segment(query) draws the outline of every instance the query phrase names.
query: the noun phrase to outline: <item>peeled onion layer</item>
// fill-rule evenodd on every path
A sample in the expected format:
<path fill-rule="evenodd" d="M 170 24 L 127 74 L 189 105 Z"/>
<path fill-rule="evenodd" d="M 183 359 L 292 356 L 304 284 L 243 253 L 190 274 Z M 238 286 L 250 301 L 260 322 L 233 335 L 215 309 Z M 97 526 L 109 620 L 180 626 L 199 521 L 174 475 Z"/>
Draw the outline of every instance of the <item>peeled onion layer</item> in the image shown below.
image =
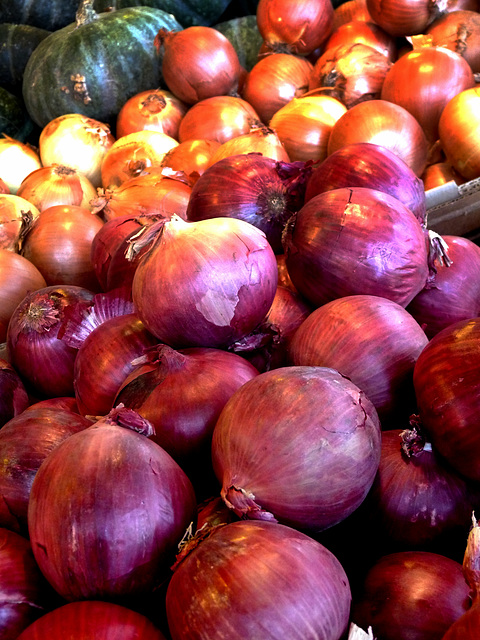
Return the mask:
<path fill-rule="evenodd" d="M 351 596 L 348 579 L 340 563 L 328 549 L 307 535 L 277 523 L 238 521 L 219 527 L 196 547 L 177 567 L 169 583 L 166 598 L 167 618 L 172 639 L 244 640 L 248 638 L 261 638 L 265 640 L 339 640 L 347 628 Z"/>
<path fill-rule="evenodd" d="M 362 503 L 373 482 L 380 459 L 380 422 L 373 404 L 359 388 L 335 370 L 323 367 L 292 366 L 261 373 L 234 393 L 221 412 L 213 433 L 212 456 L 214 470 L 222 487 L 221 494 L 227 505 L 241 517 L 278 522 L 306 531 L 320 531 L 342 521 Z"/>

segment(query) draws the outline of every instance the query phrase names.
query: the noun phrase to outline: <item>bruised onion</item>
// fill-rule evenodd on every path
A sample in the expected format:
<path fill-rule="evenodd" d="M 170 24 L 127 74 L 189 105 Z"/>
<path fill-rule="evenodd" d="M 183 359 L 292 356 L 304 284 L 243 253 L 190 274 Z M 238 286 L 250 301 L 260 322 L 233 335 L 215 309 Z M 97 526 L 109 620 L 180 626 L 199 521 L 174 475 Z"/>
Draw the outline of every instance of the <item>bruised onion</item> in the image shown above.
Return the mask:
<path fill-rule="evenodd" d="M 380 424 L 376 410 L 363 391 L 336 370 L 314 366 L 287 366 L 259 374 L 236 391 L 222 410 L 213 433 L 212 452 L 214 471 L 222 486 L 221 494 L 227 505 L 241 517 L 284 523 L 295 528 L 311 531 L 323 530 L 343 520 L 361 504 L 373 483 L 380 457 Z"/>
<path fill-rule="evenodd" d="M 426 232 L 414 215 L 402 202 L 389 194 L 365 187 L 344 187 L 321 193 L 310 200 L 292 217 L 287 225 L 284 240 L 287 268 L 293 283 L 300 293 L 316 306 L 347 295 L 364 294 L 387 298 L 405 307 L 425 285 L 429 274 Z"/>
<path fill-rule="evenodd" d="M 157 229 L 150 227 L 154 238 L 152 247 L 144 256 L 136 269 L 132 287 L 133 299 L 139 317 L 149 331 L 161 341 L 175 348 L 191 346 L 224 347 L 250 332 L 266 315 L 274 299 L 278 277 L 275 255 L 263 232 L 247 222 L 233 218 L 217 218 L 187 223 L 176 215 L 169 220 L 160 221 Z"/>
<path fill-rule="evenodd" d="M 29 404 L 29 400 L 28 395 L 21 379 L 18 374 L 8 361 L 0 358 L 0 429 L 8 421 L 24 411 Z"/>
<path fill-rule="evenodd" d="M 212 533 L 198 544 L 177 566 L 169 583 L 166 596 L 166 607 L 169 630 L 173 640 L 207 637 L 211 640 L 243 640 L 255 637 L 264 640 L 291 640 L 295 638 L 325 640 L 339 640 L 348 626 L 351 593 L 347 575 L 337 558 L 323 545 L 303 533 L 277 523 L 238 521 L 214 528 Z"/>
<path fill-rule="evenodd" d="M 130 602 L 151 592 L 164 579 L 176 547 L 189 523 L 195 518 L 196 504 L 193 488 L 185 473 L 162 448 L 147 437 L 153 433 L 153 426 L 133 411 L 119 407 L 94 425 L 71 436 L 54 449 L 38 470 L 32 486 L 28 511 L 28 523 L 33 553 L 42 572 L 58 593 L 67 600 L 122 600 L 128 596 Z"/>
<path fill-rule="evenodd" d="M 222 217 L 238 218 L 250 223 L 263 231 L 272 247 L 277 252 L 283 252 L 281 238 L 286 223 L 290 216 L 302 206 L 305 186 L 311 171 L 309 167 L 302 163 L 285 163 L 257 154 L 242 154 L 223 158 L 208 168 L 193 187 L 187 210 L 187 220 L 194 221 Z"/>
<path fill-rule="evenodd" d="M 27 512 L 31 487 L 38 468 L 49 453 L 65 439 L 76 432 L 91 426 L 91 421 L 70 410 L 59 407 L 38 405 L 27 410 L 13 418 L 0 430 L 0 446 L 2 453 L 0 460 L 0 525 L 27 535 Z"/>
<path fill-rule="evenodd" d="M 462 8 L 449 12 L 439 17 L 431 23 L 425 33 L 428 42 L 433 46 L 438 47 L 447 48 L 461 55 L 467 62 L 474 73 L 480 72 L 480 16 L 478 11 L 479 7 L 477 2 L 476 6 Z"/>
<path fill-rule="evenodd" d="M 333 300 L 312 311 L 295 332 L 288 351 L 293 365 L 304 365 L 330 367 L 339 371 L 365 392 L 376 408 L 384 427 L 398 425 L 415 410 L 415 401 L 413 383 L 413 370 L 416 360 L 429 340 L 420 325 L 401 305 L 385 298 L 369 295 L 350 295 Z"/>

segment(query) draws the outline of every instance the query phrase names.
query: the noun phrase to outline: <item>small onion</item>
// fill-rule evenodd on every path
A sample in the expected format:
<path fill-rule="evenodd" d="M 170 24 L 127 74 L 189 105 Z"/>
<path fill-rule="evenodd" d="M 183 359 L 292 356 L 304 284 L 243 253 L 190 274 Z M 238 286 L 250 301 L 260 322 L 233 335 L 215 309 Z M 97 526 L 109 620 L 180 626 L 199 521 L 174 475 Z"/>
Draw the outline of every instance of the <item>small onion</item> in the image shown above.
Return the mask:
<path fill-rule="evenodd" d="M 413 370 L 416 360 L 428 341 L 427 337 L 419 324 L 402 306 L 385 298 L 369 295 L 351 295 L 333 300 L 312 311 L 296 331 L 292 339 L 289 351 L 291 362 L 295 365 L 322 366 L 336 369 L 364 391 L 376 408 L 384 428 L 398 425 L 415 410 L 415 401 L 413 383 Z"/>
<path fill-rule="evenodd" d="M 277 521 L 307 531 L 319 531 L 342 521 L 362 503 L 374 480 L 380 457 L 380 424 L 376 410 L 363 391 L 335 370 L 323 367 L 287 366 L 259 374 L 236 391 L 222 410 L 213 433 L 212 454 L 214 470 L 222 487 L 221 494 L 227 505 L 240 516 L 256 520 Z"/>
<path fill-rule="evenodd" d="M 371 18 L 366 5 L 366 0 L 347 0 L 334 8 L 334 20 L 332 33 L 340 26 L 345 23 L 352 21 L 358 21 L 362 20 L 368 22 L 372 22 Z"/>
<path fill-rule="evenodd" d="M 132 288 L 133 300 L 140 318 L 148 330 L 161 341 L 175 348 L 192 346 L 225 347 L 247 334 L 264 318 L 274 299 L 278 277 L 275 255 L 263 232 L 247 222 L 233 218 L 217 218 L 188 223 L 175 215 L 169 220 L 161 221 L 153 245 L 140 262 L 135 272 Z M 182 269 L 176 268 L 181 263 Z"/>
<path fill-rule="evenodd" d="M 308 180 L 305 195 L 305 202 L 322 192 L 342 187 L 367 187 L 388 193 L 403 202 L 421 223 L 425 225 L 426 217 L 425 190 L 422 181 L 403 160 L 386 147 L 368 142 L 359 142 L 346 145 L 331 154 L 321 163 L 314 167 L 311 175 Z"/>
<path fill-rule="evenodd" d="M 176 547 L 189 523 L 195 518 L 196 502 L 192 485 L 183 471 L 163 449 L 147 437 L 153 433 L 153 427 L 134 411 L 119 407 L 94 425 L 67 438 L 50 453 L 38 470 L 32 485 L 28 510 L 28 523 L 33 553 L 42 572 L 58 593 L 67 600 L 121 600 L 128 596 L 130 602 L 151 592 L 164 579 Z"/>
<path fill-rule="evenodd" d="M 29 404 L 29 398 L 22 381 L 17 373 L 10 363 L 0 357 L 0 429 L 6 423 L 17 415 L 23 412 Z M 0 437 L 2 432 L 0 430 Z"/>
<path fill-rule="evenodd" d="M 201 25 L 188 27 L 180 31 L 168 31 L 164 28 L 160 29 L 155 39 L 155 43 L 158 49 L 163 48 L 162 72 L 164 81 L 171 92 L 187 104 L 192 104 L 209 97 L 232 94 L 237 90 L 240 78 L 241 68 L 237 53 L 231 42 L 219 31 L 211 27 Z"/>
<path fill-rule="evenodd" d="M 462 564 L 440 554 L 424 551 L 403 551 L 382 556 L 368 571 L 362 587 L 353 604 L 352 619 L 361 627 L 371 626 L 374 634 L 383 640 L 441 640 L 447 630 L 470 606 L 469 590 L 462 573 Z"/>
<path fill-rule="evenodd" d="M 373 20 L 388 33 L 395 37 L 409 36 L 417 34 L 423 33 L 431 21 L 436 17 L 437 7 L 438 2 L 431 2 L 428 0 L 367 0 L 367 8 Z"/>
<path fill-rule="evenodd" d="M 42 161 L 36 149 L 30 145 L 3 134 L 3 136 L 0 140 L 0 173 L 3 183 L 7 186 L 7 191 L 2 190 L 2 193 L 8 193 L 15 195 L 22 182 L 29 174 L 42 166 Z"/>
<path fill-rule="evenodd" d="M 355 18 L 337 27 L 330 35 L 324 46 L 324 51 L 347 45 L 351 46 L 360 43 L 376 50 L 392 62 L 397 58 L 398 52 L 398 44 L 397 40 L 378 25 L 372 21 Z"/>
<path fill-rule="evenodd" d="M 347 575 L 338 560 L 327 548 L 307 535 L 280 524 L 239 521 L 218 527 L 183 559 L 174 572 L 167 589 L 166 602 L 168 624 L 172 640 L 207 637 L 211 640 L 243 640 L 256 637 L 265 640 L 291 640 L 295 638 L 326 640 L 340 640 L 348 625 L 351 593 Z"/>
<path fill-rule="evenodd" d="M 193 185 L 204 172 L 209 165 L 210 159 L 220 146 L 220 142 L 206 139 L 189 139 L 182 142 L 167 153 L 164 157 L 162 164 L 162 168 L 167 168 L 175 172 L 182 171 L 187 177 L 189 184 Z"/>
<path fill-rule="evenodd" d="M 406 306 L 425 285 L 429 274 L 426 232 L 410 210 L 399 200 L 389 194 L 365 187 L 344 187 L 321 193 L 310 200 L 292 217 L 287 225 L 284 241 L 287 268 L 294 285 L 313 305 L 319 306 L 333 299 L 356 294 L 376 295 Z"/>
<path fill-rule="evenodd" d="M 465 59 L 472 69 L 474 73 L 480 72 L 480 19 L 478 3 L 477 6 L 458 10 L 447 13 L 437 18 L 426 30 L 425 34 L 432 46 L 447 48 L 459 54 Z"/>
<path fill-rule="evenodd" d="M 92 425 L 91 421 L 76 413 L 58 406 L 45 406 L 37 404 L 13 418 L 0 430 L 0 446 L 2 453 L 0 460 L 0 526 L 4 526 L 28 536 L 27 519 L 28 504 L 32 484 L 38 469 L 49 453 L 67 437 Z"/>
<path fill-rule="evenodd" d="M 7 344 L 11 362 L 29 390 L 44 397 L 73 396 L 74 363 L 78 350 L 67 345 L 59 337 L 66 311 L 79 300 L 92 301 L 94 293 L 84 288 L 73 285 L 62 286 L 49 286 L 27 294 L 14 311 L 10 320 L 7 333 Z"/>
<path fill-rule="evenodd" d="M 211 157 L 209 163 L 209 167 L 224 158 L 241 154 L 258 153 L 278 161 L 290 162 L 290 158 L 287 151 L 275 130 L 266 126 L 252 128 L 249 132 L 231 139 L 222 144 Z"/>
<path fill-rule="evenodd" d="M 141 91 L 128 99 L 121 108 L 116 119 L 116 135 L 117 139 L 125 135 L 142 130 L 152 130 L 159 131 L 173 138 L 178 140 L 178 131 L 180 122 L 188 110 L 188 106 L 170 92 L 163 89 Z"/>
<path fill-rule="evenodd" d="M 0 248 L 11 251 L 19 252 L 24 237 L 34 220 L 39 216 L 40 212 L 35 205 L 19 196 L 11 194 L 0 194 Z"/>
<path fill-rule="evenodd" d="M 48 638 L 52 640 L 69 638 L 69 640 L 84 640 L 88 637 L 97 640 L 166 640 L 164 636 L 147 617 L 124 606 L 113 603 L 93 600 L 81 601 L 64 604 L 47 613 L 31 624 L 18 636 L 18 640 L 44 640 Z"/>
<path fill-rule="evenodd" d="M 71 113 L 59 116 L 48 123 L 42 130 L 39 137 L 39 149 L 41 161 L 44 167 L 56 164 L 70 167 L 85 175 L 96 188 L 101 186 L 101 167 L 104 157 L 115 141 L 108 125 L 80 114 Z"/>
<path fill-rule="evenodd" d="M 17 192 L 18 196 L 22 197 L 32 203 L 41 211 L 51 206 L 60 205 L 72 205 L 90 208 L 90 201 L 96 197 L 97 191 L 88 178 L 72 168 L 57 164 L 42 167 L 30 173 L 22 182 Z"/>

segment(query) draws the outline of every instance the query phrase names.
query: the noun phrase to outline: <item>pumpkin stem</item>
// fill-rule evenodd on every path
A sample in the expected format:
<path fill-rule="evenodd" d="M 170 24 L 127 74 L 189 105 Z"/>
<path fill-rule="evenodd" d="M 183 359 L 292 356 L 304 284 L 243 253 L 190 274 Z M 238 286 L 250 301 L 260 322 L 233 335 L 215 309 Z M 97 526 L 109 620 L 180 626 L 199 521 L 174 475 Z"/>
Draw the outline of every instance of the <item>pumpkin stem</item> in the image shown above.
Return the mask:
<path fill-rule="evenodd" d="M 76 13 L 76 26 L 77 28 L 86 24 L 88 24 L 99 18 L 98 14 L 95 10 L 93 6 L 95 0 L 81 0 Z"/>

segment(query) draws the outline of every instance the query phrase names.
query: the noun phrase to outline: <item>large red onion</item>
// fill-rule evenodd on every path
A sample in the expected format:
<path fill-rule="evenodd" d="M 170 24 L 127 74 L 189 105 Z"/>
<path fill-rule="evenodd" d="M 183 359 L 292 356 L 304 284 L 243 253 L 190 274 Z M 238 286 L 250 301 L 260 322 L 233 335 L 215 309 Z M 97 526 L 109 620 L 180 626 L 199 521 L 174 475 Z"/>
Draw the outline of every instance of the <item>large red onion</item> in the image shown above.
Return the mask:
<path fill-rule="evenodd" d="M 440 454 L 461 474 L 474 481 L 480 481 L 480 432 L 478 428 L 478 417 L 480 410 L 480 316 L 454 323 L 441 331 L 431 339 L 417 359 L 414 370 L 413 379 L 420 417 L 429 438 Z"/>
<path fill-rule="evenodd" d="M 423 182 L 401 158 L 385 147 L 367 141 L 348 144 L 329 155 L 322 163 L 314 167 L 306 185 L 305 202 L 322 192 L 343 187 L 368 187 L 382 191 L 402 201 L 405 206 L 411 210 L 419 221 L 424 225 L 426 216 L 425 193 Z"/>
<path fill-rule="evenodd" d="M 31 407 L 8 422 L 0 431 L 0 449 L 3 453 L 0 457 L 0 525 L 18 532 L 24 535 L 28 535 L 27 522 L 27 514 L 29 498 L 32 484 L 39 467 L 48 454 L 65 439 L 76 432 L 91 426 L 91 421 L 78 414 L 63 408 L 39 405 Z"/>
<path fill-rule="evenodd" d="M 74 396 L 73 380 L 74 374 L 74 366 L 77 350 L 63 342 L 59 337 L 66 310 L 81 300 L 89 302 L 93 299 L 94 293 L 84 288 L 72 285 L 46 287 L 27 294 L 11 316 L 7 333 L 7 344 L 11 363 L 21 377 L 29 391 L 44 397 Z"/>
<path fill-rule="evenodd" d="M 428 337 L 431 338 L 444 328 L 458 321 L 473 318 L 480 315 L 480 247 L 468 238 L 454 235 L 444 235 L 443 239 L 448 246 L 448 261 L 435 259 L 435 276 L 415 297 L 406 308 L 423 327 Z"/>
<path fill-rule="evenodd" d="M 275 255 L 263 232 L 249 223 L 235 218 L 217 218 L 188 223 L 175 215 L 169 220 L 158 222 L 159 229 L 151 250 L 144 255 L 136 270 L 132 286 L 133 298 L 138 314 L 147 329 L 160 340 L 175 348 L 192 346 L 225 347 L 252 331 L 268 312 L 276 292 L 278 273 Z"/>
<path fill-rule="evenodd" d="M 353 604 L 352 619 L 363 628 L 372 627 L 374 637 L 384 640 L 442 640 L 444 633 L 470 607 L 469 588 L 463 576 L 461 564 L 440 554 L 424 551 L 405 551 L 382 556 L 369 570 L 361 590 Z"/>
<path fill-rule="evenodd" d="M 17 533 L 8 530 L 0 527 L 0 637 L 4 640 L 16 640 L 21 632 L 38 618 L 44 614 L 53 604 L 51 589 L 40 571 L 34 559 L 29 541 Z"/>
<path fill-rule="evenodd" d="M 344 519 L 360 505 L 373 483 L 380 457 L 380 425 L 376 410 L 363 391 L 335 370 L 322 367 L 288 366 L 259 374 L 234 393 L 221 412 L 213 433 L 212 454 L 214 470 L 222 486 L 221 494 L 227 505 L 241 517 L 281 522 L 299 529 L 317 531 L 327 528 Z"/>
<path fill-rule="evenodd" d="M 259 638 L 263 640 L 291 640 L 295 638 L 306 640 L 340 640 L 348 625 L 351 595 L 347 576 L 337 558 L 325 547 L 310 537 L 289 527 L 276 523 L 239 521 L 215 528 L 211 535 L 199 543 L 176 568 L 167 589 L 166 602 L 169 629 L 173 640 L 209 638 L 209 640 Z"/>
<path fill-rule="evenodd" d="M 401 306 L 389 299 L 368 295 L 351 295 L 333 300 L 314 310 L 303 322 L 293 336 L 289 350 L 291 361 L 294 365 L 321 366 L 336 369 L 364 391 L 376 408 L 384 428 L 402 424 L 414 410 L 416 406 L 412 379 L 415 362 L 429 340 L 416 320 Z"/>
<path fill-rule="evenodd" d="M 405 307 L 425 285 L 429 275 L 427 241 L 426 232 L 414 215 L 400 200 L 386 193 L 367 187 L 344 187 L 321 193 L 310 200 L 292 217 L 287 225 L 284 240 L 287 267 L 294 286 L 313 304 L 318 306 L 336 298 L 357 294 L 368 294 L 387 298 Z"/>
<path fill-rule="evenodd" d="M 17 640 L 67 640 L 86 640 L 86 638 L 95 638 L 95 640 L 165 640 L 165 636 L 147 617 L 124 606 L 114 603 L 92 600 L 67 603 L 47 613 L 26 628 L 19 636 Z"/>
<path fill-rule="evenodd" d="M 293 213 L 303 206 L 305 185 L 312 169 L 303 162 L 286 163 L 258 154 L 242 154 L 223 158 L 207 169 L 197 181 L 193 187 L 187 210 L 187 217 L 191 222 L 210 218 L 227 217 L 237 218 L 248 222 L 262 230 L 276 253 L 282 252 L 281 236 L 287 221 Z"/>
<path fill-rule="evenodd" d="M 133 361 L 144 353 L 145 348 L 157 344 L 158 340 L 148 331 L 136 313 L 131 313 L 108 319 L 91 331 L 78 350 L 74 365 L 74 385 L 75 395 L 80 412 L 84 415 L 101 416 L 106 414 L 112 409 L 115 396 L 120 386 L 128 375 L 135 367 Z"/>
<path fill-rule="evenodd" d="M 162 448 L 147 437 L 153 434 L 153 426 L 132 410 L 119 407 L 91 427 L 67 438 L 49 455 L 36 474 L 31 491 L 28 513 L 28 523 L 33 552 L 42 572 L 58 593 L 67 600 L 121 600 L 128 597 L 129 602 L 152 591 L 165 577 L 177 545 L 190 522 L 195 519 L 196 505 L 193 487 L 184 472 Z"/>
<path fill-rule="evenodd" d="M 10 363 L 4 359 L 0 358 L 0 427 L 17 415 L 26 409 L 29 404 L 29 398 L 24 385 L 20 377 Z"/>

